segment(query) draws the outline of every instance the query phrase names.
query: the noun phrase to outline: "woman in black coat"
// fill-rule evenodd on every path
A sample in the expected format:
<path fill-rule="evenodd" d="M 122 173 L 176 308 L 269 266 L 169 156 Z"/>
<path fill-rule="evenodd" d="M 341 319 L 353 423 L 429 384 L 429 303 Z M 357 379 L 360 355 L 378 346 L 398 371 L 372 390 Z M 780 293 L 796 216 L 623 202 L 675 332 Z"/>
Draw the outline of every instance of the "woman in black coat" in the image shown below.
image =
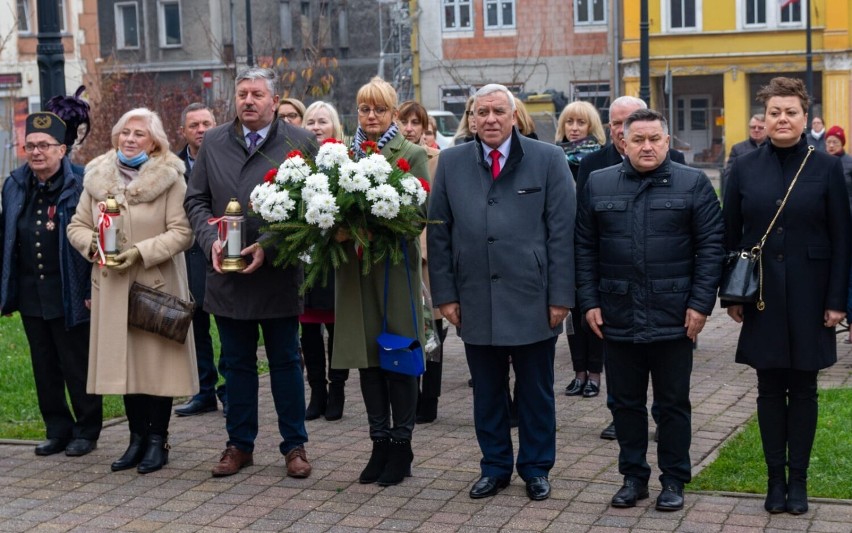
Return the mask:
<path fill-rule="evenodd" d="M 759 91 L 758 98 L 765 106 L 768 143 L 734 161 L 727 186 L 723 210 L 727 250 L 750 248 L 761 240 L 799 168 L 801 173 L 766 241 L 762 254 L 764 311 L 752 304 L 732 305 L 723 301 L 729 315 L 742 325 L 735 361 L 755 367 L 758 381 L 757 413 L 765 459 L 768 469 L 768 492 L 764 507 L 771 513 L 801 514 L 807 511 L 806 477 L 817 423 L 817 373 L 836 362 L 835 326 L 845 317 L 846 295 L 852 247 L 852 224 L 840 159 L 819 151 L 810 152 L 803 133 L 807 121 L 808 95 L 801 80 L 778 77 Z M 787 483 L 785 465 L 789 465 L 789 479 Z"/>

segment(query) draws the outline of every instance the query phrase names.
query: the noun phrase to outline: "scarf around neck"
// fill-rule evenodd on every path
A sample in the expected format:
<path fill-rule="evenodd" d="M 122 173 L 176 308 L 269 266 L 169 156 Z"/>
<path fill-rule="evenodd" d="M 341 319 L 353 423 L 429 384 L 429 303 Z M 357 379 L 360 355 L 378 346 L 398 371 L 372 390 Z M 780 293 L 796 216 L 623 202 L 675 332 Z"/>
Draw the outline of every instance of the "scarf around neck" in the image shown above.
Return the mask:
<path fill-rule="evenodd" d="M 365 157 L 366 154 L 361 147 L 362 143 L 368 140 L 365 133 L 359 124 L 354 136 L 352 148 L 353 152 L 360 158 Z M 390 126 L 377 142 L 378 149 L 381 150 L 398 132 L 398 128 L 394 122 Z"/>

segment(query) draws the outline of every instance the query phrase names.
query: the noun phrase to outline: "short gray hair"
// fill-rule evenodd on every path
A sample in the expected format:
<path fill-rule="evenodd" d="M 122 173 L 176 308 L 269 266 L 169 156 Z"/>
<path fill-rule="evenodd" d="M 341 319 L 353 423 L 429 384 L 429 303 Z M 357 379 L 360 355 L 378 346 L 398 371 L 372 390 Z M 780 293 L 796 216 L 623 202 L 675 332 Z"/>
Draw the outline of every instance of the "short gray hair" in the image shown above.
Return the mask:
<path fill-rule="evenodd" d="M 479 98 L 498 92 L 501 92 L 505 94 L 513 112 L 516 110 L 514 96 L 505 85 L 491 83 L 493 84 L 487 84 L 480 88 L 474 95 L 474 102 L 473 106 L 475 110 L 476 102 Z"/>
<path fill-rule="evenodd" d="M 648 107 L 646 102 L 640 98 L 633 96 L 622 96 L 615 99 L 610 105 L 610 109 L 614 107 L 634 107 L 638 109 L 647 109 Z"/>
<path fill-rule="evenodd" d="M 235 80 L 235 89 L 242 82 L 248 80 L 254 80 L 261 79 L 265 80 L 271 95 L 275 96 L 276 94 L 275 88 L 276 78 L 275 72 L 271 69 L 259 67 L 250 67 L 238 73 L 238 74 Z"/>

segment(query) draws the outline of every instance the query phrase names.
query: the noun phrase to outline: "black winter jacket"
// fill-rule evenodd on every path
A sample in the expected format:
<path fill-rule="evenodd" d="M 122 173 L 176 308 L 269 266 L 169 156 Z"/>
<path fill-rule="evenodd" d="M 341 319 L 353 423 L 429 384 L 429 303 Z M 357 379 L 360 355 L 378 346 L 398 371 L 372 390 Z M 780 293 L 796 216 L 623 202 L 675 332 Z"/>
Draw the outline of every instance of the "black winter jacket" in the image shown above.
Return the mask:
<path fill-rule="evenodd" d="M 575 235 L 576 274 L 580 311 L 585 314 L 591 308 L 602 308 L 604 338 L 614 341 L 641 343 L 680 339 L 686 336 L 685 319 L 687 307 L 709 316 L 713 310 L 723 262 L 723 227 L 719 202 L 711 183 L 703 172 L 671 161 L 668 157 L 656 170 L 643 175 L 634 170 L 629 161 L 592 173 L 586 187 L 581 193 Z"/>

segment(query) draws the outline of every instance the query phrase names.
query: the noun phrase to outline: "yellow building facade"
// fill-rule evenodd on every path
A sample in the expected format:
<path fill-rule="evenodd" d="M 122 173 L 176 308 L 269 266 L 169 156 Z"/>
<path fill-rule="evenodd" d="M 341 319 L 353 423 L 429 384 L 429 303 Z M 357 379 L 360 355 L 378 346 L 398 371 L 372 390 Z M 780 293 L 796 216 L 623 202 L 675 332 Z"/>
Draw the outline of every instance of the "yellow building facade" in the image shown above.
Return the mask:
<path fill-rule="evenodd" d="M 810 8 L 813 77 L 812 96 L 814 101 L 811 116 L 822 116 L 827 127 L 838 124 L 849 134 L 852 121 L 850 102 L 852 82 L 852 11 L 849 0 L 648 0 L 649 18 L 649 46 L 652 106 L 672 117 L 671 129 L 676 146 L 684 150 L 690 162 L 719 163 L 735 143 L 748 139 L 747 124 L 752 114 L 764 111 L 755 100 L 756 92 L 774 76 L 806 77 L 806 10 Z M 624 82 L 624 94 L 639 95 L 640 0 L 622 0 L 623 31 L 621 71 Z M 666 83 L 667 68 L 672 83 Z"/>

